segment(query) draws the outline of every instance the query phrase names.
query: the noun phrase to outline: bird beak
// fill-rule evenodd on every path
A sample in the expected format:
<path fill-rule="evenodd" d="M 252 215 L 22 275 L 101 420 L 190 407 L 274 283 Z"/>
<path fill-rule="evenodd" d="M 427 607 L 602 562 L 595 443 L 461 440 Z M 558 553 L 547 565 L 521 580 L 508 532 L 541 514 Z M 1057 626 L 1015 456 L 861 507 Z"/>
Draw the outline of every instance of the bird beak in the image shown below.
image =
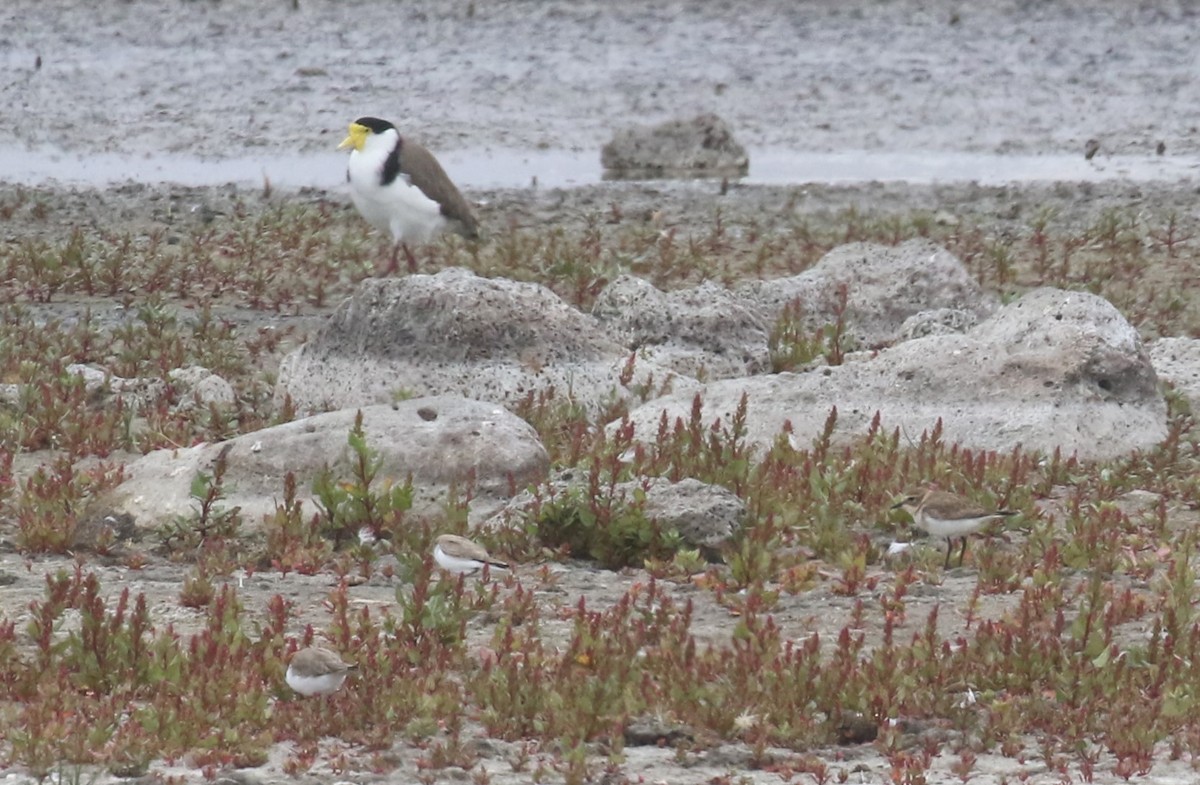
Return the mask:
<path fill-rule="evenodd" d="M 368 131 L 366 127 L 353 122 L 349 127 L 349 135 L 337 146 L 339 150 L 352 147 L 356 150 L 361 151 Z"/>
<path fill-rule="evenodd" d="M 902 500 L 894 505 L 890 508 L 893 510 L 901 509 L 905 504 L 907 500 Z"/>

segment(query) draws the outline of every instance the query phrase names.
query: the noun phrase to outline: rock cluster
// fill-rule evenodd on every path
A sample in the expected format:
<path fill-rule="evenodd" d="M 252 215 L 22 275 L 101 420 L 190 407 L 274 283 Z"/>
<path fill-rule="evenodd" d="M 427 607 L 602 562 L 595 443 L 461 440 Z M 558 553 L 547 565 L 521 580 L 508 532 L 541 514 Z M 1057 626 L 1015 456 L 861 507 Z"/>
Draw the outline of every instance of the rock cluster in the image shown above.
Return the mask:
<path fill-rule="evenodd" d="M 464 270 L 365 282 L 308 343 L 284 360 L 276 393 L 304 410 L 338 409 L 213 445 L 149 454 L 128 467 L 129 479 L 106 499 L 114 514 L 131 514 L 139 523 L 190 512 L 190 479 L 226 452 L 228 499 L 252 522 L 273 511 L 286 471 L 295 472 L 303 490 L 319 470 L 347 460 L 346 436 L 361 406 L 369 441 L 382 452 L 389 477 L 414 478 L 419 511 L 436 511 L 452 488 L 472 493 L 471 521 L 479 524 L 506 507 L 525 488 L 549 482 L 548 457 L 533 428 L 510 412 L 531 396 L 554 394 L 594 411 L 617 396 L 637 405 L 630 416 L 636 440 L 655 440 L 661 418 L 687 420 L 698 395 L 705 427 L 732 415 L 744 396 L 748 402 L 745 427 L 751 445 L 769 446 L 786 426 L 799 448 L 820 434 L 832 408 L 837 408 L 836 440 L 859 439 L 875 416 L 914 440 L 940 423 L 944 439 L 975 450 L 1060 449 L 1087 459 L 1103 459 L 1150 447 L 1166 436 L 1166 405 L 1151 358 L 1157 358 L 1186 396 L 1196 397 L 1195 345 L 1162 340 L 1148 353 L 1134 328 L 1104 299 L 1085 293 L 1039 288 L 1003 306 L 980 289 L 957 258 L 928 242 L 915 241 L 892 247 L 856 244 L 835 249 L 811 269 L 791 278 L 724 288 L 711 283 L 668 293 L 624 275 L 600 294 L 591 313 L 582 313 L 539 285 L 479 277 Z M 661 480 L 637 491 L 647 513 L 677 528 L 694 547 L 718 548 L 741 530 L 743 503 L 727 491 L 690 480 L 674 484 Z M 850 351 L 842 364 L 812 363 L 800 372 L 773 373 L 770 337 L 784 315 L 815 335 L 837 321 Z M 196 370 L 179 378 L 201 392 L 208 377 Z"/>

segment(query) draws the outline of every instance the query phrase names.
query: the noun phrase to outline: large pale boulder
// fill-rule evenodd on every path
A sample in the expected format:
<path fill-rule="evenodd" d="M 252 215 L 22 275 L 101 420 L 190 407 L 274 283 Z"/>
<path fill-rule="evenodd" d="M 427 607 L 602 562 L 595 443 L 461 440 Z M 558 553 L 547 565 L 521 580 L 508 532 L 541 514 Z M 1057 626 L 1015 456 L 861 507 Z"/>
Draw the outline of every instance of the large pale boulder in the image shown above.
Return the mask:
<path fill-rule="evenodd" d="M 770 372 L 769 336 L 786 309 L 809 331 L 815 332 L 836 321 L 842 308 L 846 342 L 842 349 L 883 346 L 923 335 L 964 331 L 992 312 L 997 303 L 995 296 L 984 292 L 957 258 L 929 241 L 917 240 L 894 247 L 859 242 L 832 249 L 810 270 L 789 278 L 747 282 L 732 291 L 710 281 L 692 288 L 663 292 L 645 280 L 621 275 L 600 293 L 592 311 L 615 339 L 655 363 L 695 378 L 715 380 Z"/>
<path fill-rule="evenodd" d="M 1188 403 L 1193 413 L 1200 413 L 1200 339 L 1185 337 L 1169 337 L 1152 341 L 1148 348 L 1149 356 L 1160 379 L 1171 384 Z"/>
<path fill-rule="evenodd" d="M 744 393 L 748 399 L 746 426 L 749 442 L 767 446 L 790 420 L 796 445 L 803 446 L 820 433 L 831 408 L 838 407 L 838 425 L 834 438 L 844 441 L 860 436 L 878 411 L 887 428 L 899 427 L 913 439 L 942 419 L 944 439 L 975 449 L 1008 450 L 1017 445 L 1050 452 L 1057 447 L 1084 458 L 1104 459 L 1156 444 L 1166 435 L 1166 409 L 1152 365 L 1135 329 L 1104 299 L 1084 293 L 1039 288 L 1004 308 L 964 334 L 936 335 L 909 341 L 878 353 L 877 357 L 802 374 L 784 374 L 716 382 L 704 388 L 702 415 L 705 424 L 732 417 Z M 631 413 L 637 439 L 654 439 L 663 411 L 672 420 L 689 418 L 694 395 L 683 393 L 648 402 Z"/>
<path fill-rule="evenodd" d="M 550 388 L 592 410 L 613 398 L 634 397 L 640 385 L 658 388 L 676 375 L 645 360 L 636 361 L 632 378 L 622 378 L 631 354 L 605 334 L 594 317 L 581 313 L 541 285 L 478 277 L 466 269 L 448 269 L 437 274 L 366 280 L 354 296 L 344 303 L 310 341 L 282 361 L 276 397 L 290 396 L 300 411 L 388 402 L 400 395 L 454 394 L 511 405 Z"/>
<path fill-rule="evenodd" d="M 750 281 L 736 288 L 737 293 L 768 327 L 773 326 L 787 307 L 797 302 L 799 317 L 807 328 L 815 330 L 837 321 L 839 308 L 843 308 L 847 340 L 863 348 L 889 345 L 905 337 L 905 321 L 923 312 L 951 309 L 960 313 L 957 318 L 965 323 L 988 316 L 998 304 L 994 295 L 984 292 L 964 265 L 952 254 L 929 241 L 917 239 L 893 247 L 867 243 L 852 243 L 832 249 L 812 268 L 790 278 Z M 844 286 L 844 304 L 839 294 Z"/>
<path fill-rule="evenodd" d="M 643 279 L 623 274 L 602 290 L 591 312 L 626 349 L 634 350 L 658 364 L 690 377 L 716 379 L 746 376 L 770 371 L 768 326 L 730 290 L 710 281 L 693 288 L 664 292 Z"/>
<path fill-rule="evenodd" d="M 366 443 L 383 458 L 378 481 L 404 482 L 411 475 L 414 485 L 414 515 L 439 514 L 453 486 L 462 497 L 471 492 L 471 520 L 481 520 L 502 507 L 514 492 L 543 479 L 548 471 L 548 455 L 532 427 L 499 405 L 451 396 L 439 396 L 362 408 Z M 148 453 L 126 467 L 126 480 L 99 500 L 106 514 L 131 514 L 140 529 L 194 513 L 197 505 L 189 495 L 193 479 L 202 471 L 210 476 L 220 453 L 225 453 L 224 510 L 239 506 L 245 525 L 252 531 L 283 497 L 285 474 L 293 471 L 307 516 L 317 511 L 310 494 L 313 479 L 328 465 L 339 479 L 352 480 L 354 455 L 346 442 L 359 410 L 349 409 L 317 415 L 243 435 L 222 443 Z"/>

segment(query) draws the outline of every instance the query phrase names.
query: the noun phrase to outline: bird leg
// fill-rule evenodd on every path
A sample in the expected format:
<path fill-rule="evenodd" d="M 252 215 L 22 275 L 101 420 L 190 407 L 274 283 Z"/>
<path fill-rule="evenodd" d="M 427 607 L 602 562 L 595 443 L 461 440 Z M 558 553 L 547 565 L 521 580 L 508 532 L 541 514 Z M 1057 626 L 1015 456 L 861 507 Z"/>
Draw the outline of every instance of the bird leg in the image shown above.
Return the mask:
<path fill-rule="evenodd" d="M 399 243 L 393 244 L 391 254 L 384 260 L 377 260 L 374 266 L 374 276 L 380 278 L 389 277 L 399 272 L 399 252 L 400 248 Z"/>
<path fill-rule="evenodd" d="M 418 261 L 406 243 L 399 242 L 394 244 L 386 267 L 377 267 L 377 277 L 389 277 L 400 273 L 400 254 L 403 250 L 406 263 L 406 269 L 411 274 L 415 274 L 418 270 Z"/>
<path fill-rule="evenodd" d="M 947 540 L 947 551 L 946 556 L 944 562 L 944 570 L 949 568 L 951 556 L 953 548 L 953 539 L 948 537 Z"/>
<path fill-rule="evenodd" d="M 965 557 L 965 553 L 967 549 L 968 541 L 968 537 L 963 535 L 962 540 L 962 548 L 961 546 L 959 565 L 961 567 L 963 563 Z"/>
<path fill-rule="evenodd" d="M 405 256 L 407 271 L 411 274 L 415 274 L 418 270 L 418 262 L 415 256 L 405 241 L 397 241 L 393 246 L 391 255 L 389 259 L 387 267 L 379 270 L 378 277 L 387 277 L 399 273 L 400 269 L 400 254 L 402 250 Z"/>

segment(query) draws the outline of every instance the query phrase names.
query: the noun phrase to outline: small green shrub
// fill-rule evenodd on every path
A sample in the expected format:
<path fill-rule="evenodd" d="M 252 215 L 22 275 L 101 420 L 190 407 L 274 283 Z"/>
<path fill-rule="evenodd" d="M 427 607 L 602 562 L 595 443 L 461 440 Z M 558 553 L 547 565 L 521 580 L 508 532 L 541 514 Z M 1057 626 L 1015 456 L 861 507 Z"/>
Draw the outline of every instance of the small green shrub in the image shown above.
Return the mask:
<path fill-rule="evenodd" d="M 648 559 L 670 559 L 681 543 L 677 532 L 665 529 L 645 515 L 638 503 L 628 504 L 613 499 L 601 500 L 581 490 L 571 490 L 541 505 L 535 515 L 533 526 L 537 536 L 545 545 L 554 548 L 564 548 L 573 556 L 595 560 L 605 567 L 613 570 L 631 566 L 640 566 Z"/>

